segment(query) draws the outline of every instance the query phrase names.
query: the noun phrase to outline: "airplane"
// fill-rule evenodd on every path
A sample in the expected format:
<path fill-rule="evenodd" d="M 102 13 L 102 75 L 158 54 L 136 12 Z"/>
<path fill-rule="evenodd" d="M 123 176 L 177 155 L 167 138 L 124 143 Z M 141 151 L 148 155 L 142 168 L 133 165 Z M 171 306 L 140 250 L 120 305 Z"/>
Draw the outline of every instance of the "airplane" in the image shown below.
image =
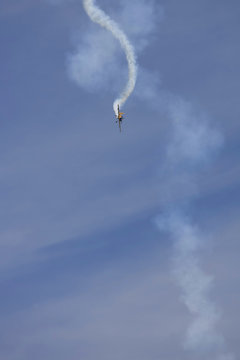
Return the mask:
<path fill-rule="evenodd" d="M 123 114 L 125 113 L 120 112 L 119 105 L 118 106 L 118 114 L 116 115 L 116 119 L 117 117 L 116 124 L 118 121 L 119 127 L 120 133 L 121 131 L 121 123 L 123 119 Z"/>

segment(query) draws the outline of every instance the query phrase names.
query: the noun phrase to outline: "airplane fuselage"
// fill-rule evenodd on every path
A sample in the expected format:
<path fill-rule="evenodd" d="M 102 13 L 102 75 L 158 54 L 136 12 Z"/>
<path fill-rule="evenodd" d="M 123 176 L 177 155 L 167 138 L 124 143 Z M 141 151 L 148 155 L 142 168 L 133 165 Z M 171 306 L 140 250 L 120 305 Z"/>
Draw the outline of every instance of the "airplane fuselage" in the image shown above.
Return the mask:
<path fill-rule="evenodd" d="M 118 121 L 119 125 L 120 133 L 121 131 L 121 123 L 123 119 L 123 114 L 125 113 L 120 112 L 119 105 L 118 106 L 118 114 L 116 116 L 117 120 L 116 123 Z"/>

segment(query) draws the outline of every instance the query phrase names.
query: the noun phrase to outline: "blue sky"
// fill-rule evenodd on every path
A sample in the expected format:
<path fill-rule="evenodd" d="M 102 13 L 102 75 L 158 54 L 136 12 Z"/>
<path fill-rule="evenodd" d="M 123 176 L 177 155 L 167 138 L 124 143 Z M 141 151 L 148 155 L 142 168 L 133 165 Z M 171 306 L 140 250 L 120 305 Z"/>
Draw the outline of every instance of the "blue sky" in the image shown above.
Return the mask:
<path fill-rule="evenodd" d="M 114 121 L 112 104 L 127 79 L 127 67 L 123 52 L 110 34 L 93 24 L 84 12 L 81 1 L 2 0 L 0 7 L 1 76 L 0 189 L 1 193 L 0 242 L 1 295 L 0 356 L 5 360 L 54 359 L 175 360 L 231 360 L 240 357 L 238 320 L 240 290 L 238 285 L 239 265 L 238 258 L 239 210 L 239 85 L 239 20 L 240 6 L 238 1 L 196 0 L 128 1 L 97 0 L 98 5 L 122 26 L 136 50 L 139 68 L 136 89 L 124 106 L 125 118 L 121 135 Z M 186 268 L 176 267 L 178 240 L 184 238 L 186 227 L 199 244 L 191 254 L 205 274 L 214 279 L 207 290 L 207 298 L 218 314 L 214 329 L 204 334 L 198 344 L 190 341 L 189 333 L 198 315 L 191 313 L 184 287 L 178 276 Z M 216 333 L 222 339 L 209 347 L 204 345 L 204 335 L 214 337 Z"/>

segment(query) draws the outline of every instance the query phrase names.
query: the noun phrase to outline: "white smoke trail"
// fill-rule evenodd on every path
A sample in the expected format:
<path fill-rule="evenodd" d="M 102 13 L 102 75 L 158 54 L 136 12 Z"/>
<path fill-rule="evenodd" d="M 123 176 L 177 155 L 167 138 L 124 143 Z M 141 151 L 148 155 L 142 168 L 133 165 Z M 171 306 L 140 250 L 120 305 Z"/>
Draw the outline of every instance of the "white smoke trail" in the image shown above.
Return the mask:
<path fill-rule="evenodd" d="M 132 46 L 124 32 L 120 29 L 119 25 L 100 9 L 96 5 L 94 0 L 83 0 L 83 5 L 86 12 L 93 22 L 97 23 L 104 28 L 110 31 L 116 39 L 118 39 L 124 52 L 125 52 L 128 64 L 128 81 L 125 87 L 119 97 L 114 101 L 113 106 L 115 114 L 117 115 L 117 106 L 123 106 L 123 105 L 134 89 L 136 82 L 137 74 L 137 70 L 136 59 L 133 47 Z"/>
<path fill-rule="evenodd" d="M 174 264 L 173 272 L 176 280 L 182 292 L 182 299 L 188 310 L 193 316 L 193 320 L 187 331 L 185 343 L 185 347 L 194 351 L 205 350 L 207 355 L 214 354 L 210 359 L 225 360 L 234 360 L 234 355 L 223 353 L 224 339 L 216 330 L 219 313 L 215 304 L 210 300 L 209 293 L 211 289 L 213 279 L 201 269 L 198 257 L 200 247 L 203 240 L 199 231 L 188 218 L 182 215 L 176 215 L 176 210 L 158 220 L 158 225 L 161 230 L 165 229 L 169 232 L 174 240 Z M 161 196 L 170 198 L 180 194 L 190 194 L 188 200 L 193 200 L 192 194 L 196 191 L 196 171 L 202 164 L 207 163 L 211 158 L 212 153 L 221 145 L 222 139 L 218 132 L 212 129 L 198 116 L 194 116 L 191 106 L 181 99 L 169 94 L 165 94 L 166 100 L 164 99 L 164 90 L 160 93 L 155 85 L 156 77 L 150 76 L 150 81 L 139 88 L 139 96 L 152 102 L 155 106 L 161 101 L 162 106 L 168 106 L 169 117 L 171 121 L 171 137 L 167 151 L 164 169 L 166 180 L 165 193 Z M 127 57 L 129 72 L 129 78 L 125 88 L 119 98 L 114 101 L 114 111 L 117 112 L 117 105 L 122 106 L 133 90 L 136 82 L 137 70 L 135 55 L 133 48 L 126 36 L 116 23 L 100 9 L 96 5 L 94 0 L 83 0 L 84 7 L 91 20 L 108 30 L 118 39 Z M 153 2 L 143 2 L 152 9 Z M 135 10 L 137 14 L 138 1 L 134 1 Z M 179 204 L 174 208 L 181 209 L 185 208 Z M 148 19 L 148 23 L 152 23 L 154 19 Z M 126 4 L 126 13 L 130 12 Z M 155 8 L 149 13 L 154 14 Z M 144 16 L 148 11 L 143 11 Z"/>
<path fill-rule="evenodd" d="M 211 289 L 213 278 L 205 273 L 200 266 L 198 256 L 198 252 L 203 242 L 202 236 L 196 226 L 192 225 L 190 220 L 185 216 L 180 215 L 175 212 L 164 218 L 158 218 L 157 223 L 160 230 L 168 231 L 171 235 L 174 241 L 174 261 L 173 272 L 178 285 L 182 291 L 182 300 L 190 312 L 194 317 L 193 321 L 187 331 L 185 342 L 185 348 L 203 354 L 211 355 L 211 359 L 222 360 L 234 360 L 235 356 L 230 353 L 224 353 L 224 337 L 216 331 L 216 326 L 220 316 L 215 304 L 209 299 L 209 292 Z"/>
<path fill-rule="evenodd" d="M 203 350 L 214 353 L 217 360 L 231 360 L 235 358 L 231 355 L 222 353 L 223 337 L 215 330 L 219 316 L 216 305 L 208 298 L 212 283 L 212 277 L 208 275 L 201 269 L 198 258 L 198 254 L 202 238 L 197 228 L 191 224 L 191 221 L 184 216 L 178 216 L 175 210 L 170 216 L 164 217 L 158 221 L 159 228 L 167 230 L 173 238 L 175 246 L 174 267 L 173 272 L 178 285 L 182 291 L 182 300 L 194 318 L 188 329 L 184 346 L 195 351 Z M 170 96 L 169 108 L 170 118 L 172 122 L 172 139 L 169 144 L 166 159 L 165 169 L 167 172 L 169 192 L 175 193 L 177 187 L 178 192 L 187 192 L 186 188 L 195 187 L 195 177 L 194 173 L 197 167 L 203 163 L 208 162 L 213 152 L 221 145 L 222 139 L 218 132 L 213 130 L 198 117 L 194 117 L 191 106 L 179 98 L 177 102 Z M 117 112 L 117 105 L 122 105 L 133 90 L 136 82 L 136 62 L 133 48 L 126 36 L 114 21 L 95 5 L 95 0 L 83 0 L 84 7 L 87 13 L 92 20 L 108 30 L 119 40 L 127 56 L 129 71 L 129 80 L 120 98 L 114 101 L 114 111 Z"/>
<path fill-rule="evenodd" d="M 161 231 L 167 231 L 171 236 L 174 242 L 174 250 L 173 273 L 177 283 L 180 288 L 182 293 L 181 297 L 188 310 L 194 318 L 187 331 L 185 342 L 185 348 L 197 352 L 201 351 L 208 355 L 211 354 L 211 359 L 222 360 L 226 359 L 234 360 L 234 355 L 223 352 L 224 344 L 224 338 L 216 330 L 217 323 L 220 315 L 214 302 L 210 300 L 209 293 L 211 289 L 213 278 L 205 273 L 201 268 L 198 255 L 201 247 L 204 243 L 204 239 L 197 226 L 193 225 L 191 221 L 187 216 L 183 215 L 185 206 L 181 203 L 175 204 L 174 209 L 166 214 L 157 218 L 157 225 Z M 218 149 L 222 142 L 222 136 L 216 131 L 212 129 L 197 116 L 194 116 L 190 105 L 181 100 L 174 104 L 171 99 L 170 108 L 170 117 L 172 121 L 171 138 L 167 149 L 165 169 L 170 191 L 174 193 L 176 187 L 178 192 L 186 194 L 188 188 L 196 187 L 196 170 L 202 165 L 209 162 L 214 152 Z M 171 178 L 177 179 L 171 183 Z M 193 200 L 192 193 L 189 200 Z"/>
<path fill-rule="evenodd" d="M 205 350 L 214 349 L 222 344 L 222 337 L 216 333 L 215 328 L 216 323 L 219 317 L 215 304 L 209 300 L 208 294 L 212 283 L 212 278 L 203 272 L 200 266 L 197 254 L 202 242 L 201 235 L 198 230 L 186 217 L 174 214 L 172 214 L 163 220 L 158 220 L 158 225 L 161 230 L 166 230 L 170 233 L 174 240 L 174 244 L 175 251 L 173 272 L 178 284 L 182 291 L 182 299 L 189 311 L 194 317 L 193 322 L 188 329 L 185 344 L 185 348 L 196 350 Z"/>

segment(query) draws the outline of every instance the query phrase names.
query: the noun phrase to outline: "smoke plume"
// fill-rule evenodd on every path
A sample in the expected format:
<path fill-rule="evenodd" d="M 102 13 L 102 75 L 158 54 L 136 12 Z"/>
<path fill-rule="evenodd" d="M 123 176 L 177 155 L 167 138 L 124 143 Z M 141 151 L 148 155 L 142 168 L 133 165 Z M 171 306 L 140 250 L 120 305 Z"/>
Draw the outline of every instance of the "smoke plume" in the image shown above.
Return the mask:
<path fill-rule="evenodd" d="M 124 32 L 120 29 L 119 25 L 100 9 L 96 5 L 94 0 L 83 0 L 83 5 L 86 12 L 92 21 L 98 24 L 104 28 L 110 31 L 115 38 L 120 42 L 122 48 L 125 52 L 128 64 L 128 80 L 126 85 L 119 97 L 114 101 L 113 106 L 116 115 L 117 113 L 117 106 L 123 106 L 123 105 L 134 89 L 136 81 L 137 75 L 137 70 L 136 59 L 133 47 L 132 46 Z"/>
<path fill-rule="evenodd" d="M 164 210 L 157 218 L 157 225 L 160 231 L 167 232 L 173 241 L 174 249 L 172 272 L 176 282 L 181 291 L 181 299 L 193 318 L 187 330 L 184 343 L 185 349 L 204 354 L 216 360 L 227 359 L 234 360 L 234 356 L 228 353 L 224 354 L 224 338 L 217 330 L 217 325 L 220 315 L 216 305 L 210 298 L 210 292 L 213 281 L 213 277 L 205 273 L 200 264 L 199 253 L 202 246 L 206 244 L 206 240 L 200 230 L 186 214 L 187 205 L 193 201 L 197 191 L 197 176 L 203 165 L 209 164 L 222 143 L 222 137 L 220 133 L 212 128 L 200 115 L 195 114 L 190 104 L 180 100 L 174 102 L 172 98 L 169 104 L 169 116 L 172 124 L 170 137 L 166 152 L 166 163 L 164 167 L 168 181 L 170 193 L 181 192 L 187 196 L 189 189 L 194 188 L 187 200 L 182 198 L 169 208 Z M 171 181 L 172 177 L 176 180 Z"/>
<path fill-rule="evenodd" d="M 215 326 L 219 316 L 218 312 L 214 303 L 209 298 L 209 293 L 212 283 L 212 277 L 206 274 L 200 267 L 198 256 L 198 252 L 203 240 L 199 230 L 196 226 L 192 225 L 190 219 L 183 215 L 172 213 L 164 219 L 159 219 L 158 224 L 159 228 L 169 232 L 174 242 L 174 250 L 173 273 L 178 285 L 181 289 L 182 293 L 181 297 L 183 302 L 194 317 L 192 324 L 189 326 L 185 342 L 185 347 L 194 350 L 209 350 L 219 346 L 222 342 L 221 336 L 216 333 Z"/>

